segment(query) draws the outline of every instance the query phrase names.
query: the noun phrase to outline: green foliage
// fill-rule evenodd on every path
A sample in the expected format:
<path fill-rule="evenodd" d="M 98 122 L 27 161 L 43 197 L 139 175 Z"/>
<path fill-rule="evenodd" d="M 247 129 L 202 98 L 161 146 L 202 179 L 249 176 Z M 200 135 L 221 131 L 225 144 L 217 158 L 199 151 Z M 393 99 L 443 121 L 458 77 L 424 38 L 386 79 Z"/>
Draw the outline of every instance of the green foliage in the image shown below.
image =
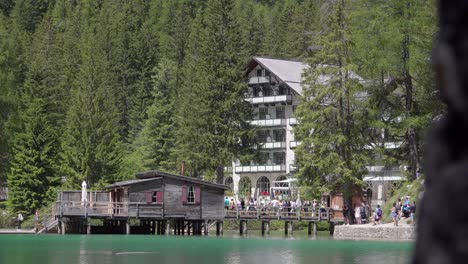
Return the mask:
<path fill-rule="evenodd" d="M 184 72 L 185 80 L 182 92 L 179 118 L 178 151 L 179 157 L 190 162 L 188 166 L 193 175 L 220 168 L 229 163 L 232 159 L 248 149 L 253 133 L 248 122 L 250 118 L 250 109 L 248 103 L 242 99 L 247 87 L 244 85 L 243 70 L 247 60 L 243 52 L 237 18 L 235 15 L 232 1 L 223 0 L 221 1 L 208 1 L 202 17 L 200 14 L 195 20 L 190 37 L 189 52 L 186 61 Z M 216 182 L 222 182 L 223 175 L 218 174 Z"/>
<path fill-rule="evenodd" d="M 353 71 L 356 67 L 352 60 L 352 46 L 347 39 L 350 34 L 348 24 L 348 12 L 343 1 L 330 2 L 328 7 L 328 15 L 324 29 L 323 34 L 316 38 L 317 45 L 321 47 L 309 60 L 311 67 L 306 73 L 305 81 L 306 85 L 303 92 L 302 101 L 297 110 L 297 116 L 300 122 L 295 131 L 296 138 L 302 141 L 296 152 L 300 167 L 299 175 L 302 181 L 317 188 L 322 186 L 332 190 L 342 187 L 346 198 L 351 195 L 351 187 L 361 183 L 367 161 L 365 150 L 366 140 L 362 132 L 369 126 L 365 111 L 365 101 L 359 96 L 363 89 L 359 79 Z"/>
<path fill-rule="evenodd" d="M 404 197 L 409 196 L 411 202 L 415 202 L 418 206 L 420 197 L 424 187 L 422 177 L 418 180 L 402 182 L 397 188 L 395 188 L 389 196 L 391 196 L 387 201 L 383 209 L 384 217 L 384 222 L 393 222 L 390 212 L 394 202 L 395 203 L 400 199 Z M 401 200 L 402 202 L 405 200 Z"/>
<path fill-rule="evenodd" d="M 433 118 L 444 111 L 434 92 L 435 87 L 429 58 L 436 29 L 435 1 L 409 0 L 346 1 L 304 0 L 253 1 L 249 0 L 208 0 L 204 1 L 176 0 L 128 1 L 0 0 L 0 182 L 8 181 L 13 184 L 12 193 L 27 193 L 24 199 L 15 194 L 10 202 L 14 210 L 30 210 L 55 196 L 55 188 L 76 189 L 84 178 L 95 188 L 116 180 L 133 178 L 135 172 L 154 169 L 177 172 L 182 161 L 186 163 L 186 174 L 221 181 L 223 166 L 230 163 L 233 157 L 250 160 L 253 155 L 250 148 L 255 134 L 247 121 L 252 119 L 250 106 L 243 98 L 245 91 L 245 67 L 250 55 L 306 59 L 313 67 L 304 75 L 309 88 L 304 90 L 303 103 L 297 111 L 301 124 L 295 134 L 304 141 L 296 151 L 301 167 L 300 177 L 307 186 L 303 191 L 303 197 L 315 198 L 339 185 L 360 183 L 364 165 L 371 163 L 410 165 L 412 174 L 418 161 L 424 130 Z M 402 149 L 386 149 L 378 132 L 383 129 L 395 141 L 402 142 Z M 40 138 L 43 149 L 30 148 L 32 140 Z M 330 76 L 329 86 L 315 81 L 322 76 Z M 364 85 L 353 78 L 353 73 L 357 73 L 367 80 Z M 358 100 L 357 95 L 364 90 L 368 92 L 366 99 Z M 375 146 L 373 150 L 364 147 L 370 142 Z M 44 157 L 44 164 L 37 161 L 39 156 Z M 62 177 L 68 182 L 60 187 Z M 31 120 L 36 115 L 39 121 Z"/>
<path fill-rule="evenodd" d="M 41 207 L 50 197 L 48 197 L 50 188 L 57 185 L 56 175 L 57 166 L 54 159 L 57 153 L 54 135 L 49 122 L 46 117 L 46 113 L 41 99 L 32 99 L 22 117 L 23 127 L 22 131 L 15 135 L 15 139 L 13 147 L 14 156 L 11 165 L 11 171 L 8 177 L 9 195 L 9 208 L 11 212 L 16 212 L 31 213 L 36 209 Z"/>

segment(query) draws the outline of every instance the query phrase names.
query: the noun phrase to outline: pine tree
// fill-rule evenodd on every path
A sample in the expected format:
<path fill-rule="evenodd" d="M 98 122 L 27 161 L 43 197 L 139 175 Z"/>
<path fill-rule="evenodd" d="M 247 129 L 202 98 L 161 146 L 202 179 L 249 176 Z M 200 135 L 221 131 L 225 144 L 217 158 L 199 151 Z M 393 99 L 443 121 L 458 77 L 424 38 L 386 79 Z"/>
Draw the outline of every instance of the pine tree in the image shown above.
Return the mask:
<path fill-rule="evenodd" d="M 351 33 L 347 27 L 348 19 L 348 12 L 344 0 L 331 1 L 323 8 L 327 8 L 327 15 L 323 29 L 324 33 L 316 38 L 316 45 L 322 48 L 309 59 L 310 68 L 306 73 L 305 85 L 301 103 L 298 108 L 297 113 L 299 124 L 295 132 L 296 137 L 303 142 L 297 149 L 296 153 L 300 166 L 299 176 L 304 183 L 320 188 L 331 190 L 341 187 L 347 200 L 351 197 L 355 185 L 360 183 L 367 166 L 365 147 L 367 143 L 363 132 L 367 127 L 367 121 L 365 109 L 365 99 L 361 96 L 365 90 L 354 72 L 356 68 L 351 59 L 352 48 L 347 37 Z"/>
<path fill-rule="evenodd" d="M 27 107 L 21 116 L 23 126 L 21 132 L 15 135 L 15 139 L 13 145 L 13 157 L 11 165 L 11 170 L 8 177 L 9 193 L 9 198 L 8 203 L 10 211 L 14 212 L 23 211 L 21 212 L 31 213 L 36 209 L 41 207 L 47 200 L 51 200 L 55 193 L 53 187 L 58 185 L 57 176 L 57 167 L 54 159 L 56 155 L 56 137 L 47 118 L 43 100 L 38 98 L 31 98 Z"/>
<path fill-rule="evenodd" d="M 118 173 L 123 152 L 119 128 L 119 117 L 116 96 L 112 89 L 115 82 L 105 45 L 106 36 L 102 36 L 96 28 L 100 24 L 96 23 L 96 10 L 92 1 L 86 4 L 92 5 L 83 8 L 83 12 L 90 17 L 83 32 L 79 48 L 81 56 L 81 64 L 72 88 L 72 97 L 66 120 L 66 124 L 62 146 L 63 172 L 67 178 L 67 182 L 69 186 L 77 187 L 85 179 L 90 186 L 112 182 Z"/>
<path fill-rule="evenodd" d="M 410 178 L 416 177 L 416 170 L 420 167 L 424 132 L 434 118 L 443 111 L 440 101 L 437 97 L 429 59 L 432 48 L 432 39 L 436 29 L 436 14 L 435 1 L 428 1 L 411 0 L 407 1 L 361 1 L 355 10 L 354 34 L 352 39 L 355 44 L 357 53 L 355 57 L 361 66 L 361 73 L 373 82 L 369 107 L 369 115 L 372 120 L 371 126 L 379 131 L 385 131 L 385 139 L 390 140 L 402 146 L 396 149 L 386 149 L 380 132 L 369 141 L 378 147 L 375 149 L 383 155 L 383 164 L 393 166 L 403 165 L 408 167 Z"/>
<path fill-rule="evenodd" d="M 179 116 L 181 124 L 178 139 L 181 154 L 191 152 L 186 160 L 195 174 L 200 173 L 208 174 L 216 169 L 218 183 L 223 181 L 223 167 L 244 150 L 250 148 L 249 141 L 253 135 L 252 130 L 247 122 L 251 117 L 249 104 L 242 99 L 246 89 L 244 82 L 244 69 L 247 57 L 242 49 L 242 41 L 234 11 L 233 1 L 224 0 L 220 1 L 209 0 L 202 17 L 198 17 L 194 22 L 195 27 L 191 32 L 189 51 L 184 78 L 183 108 Z"/>
<path fill-rule="evenodd" d="M 153 104 L 149 107 L 147 115 L 148 115 L 144 128 L 133 144 L 133 150 L 131 154 L 124 158 L 124 171 L 120 178 L 125 178 L 125 176 L 132 176 L 141 171 L 158 170 L 168 172 L 176 172 L 177 168 L 175 162 L 176 160 L 173 154 L 175 142 L 175 119 L 174 98 L 175 90 L 177 89 L 176 82 L 176 63 L 164 58 L 159 64 L 155 71 L 153 78 L 154 87 L 153 94 L 154 99 Z"/>

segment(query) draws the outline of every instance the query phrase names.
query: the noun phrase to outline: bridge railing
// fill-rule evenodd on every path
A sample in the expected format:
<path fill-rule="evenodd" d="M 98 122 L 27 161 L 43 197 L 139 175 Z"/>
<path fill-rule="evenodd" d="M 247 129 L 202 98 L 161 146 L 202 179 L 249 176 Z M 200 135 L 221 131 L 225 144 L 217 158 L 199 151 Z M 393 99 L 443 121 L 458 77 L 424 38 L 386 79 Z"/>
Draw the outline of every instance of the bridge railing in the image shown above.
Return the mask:
<path fill-rule="evenodd" d="M 162 204 L 158 204 L 139 202 L 90 202 L 82 201 L 84 202 L 68 201 L 56 201 L 56 210 L 55 215 L 60 217 L 67 216 L 81 216 L 86 217 L 90 216 L 115 217 L 163 217 L 163 209 Z"/>
<path fill-rule="evenodd" d="M 331 208 L 309 207 L 300 207 L 296 208 L 292 207 L 262 207 L 258 208 L 254 207 L 247 207 L 243 209 L 236 207 L 237 208 L 225 210 L 225 219 L 241 219 L 249 220 L 247 219 L 279 220 L 293 220 L 316 221 L 329 221 L 333 220 L 334 216 L 334 211 L 336 211 Z"/>

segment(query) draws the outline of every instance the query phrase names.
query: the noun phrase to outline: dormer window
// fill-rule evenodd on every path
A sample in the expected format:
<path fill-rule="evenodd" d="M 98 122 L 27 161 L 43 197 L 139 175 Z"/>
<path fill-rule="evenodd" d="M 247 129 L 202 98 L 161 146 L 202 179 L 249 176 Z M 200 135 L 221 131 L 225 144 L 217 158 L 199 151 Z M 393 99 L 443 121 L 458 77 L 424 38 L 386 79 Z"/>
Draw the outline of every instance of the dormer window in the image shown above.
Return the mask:
<path fill-rule="evenodd" d="M 262 75 L 262 69 L 257 69 L 257 75 L 256 73 L 257 77 L 261 77 Z"/>

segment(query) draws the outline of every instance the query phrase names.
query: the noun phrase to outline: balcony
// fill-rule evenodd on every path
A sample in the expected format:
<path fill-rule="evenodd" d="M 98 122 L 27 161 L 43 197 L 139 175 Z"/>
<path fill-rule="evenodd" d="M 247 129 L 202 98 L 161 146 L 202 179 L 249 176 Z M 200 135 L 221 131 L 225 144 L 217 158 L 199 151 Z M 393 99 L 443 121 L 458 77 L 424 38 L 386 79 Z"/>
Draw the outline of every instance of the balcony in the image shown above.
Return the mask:
<path fill-rule="evenodd" d="M 236 166 L 235 169 L 235 173 L 248 173 L 267 172 L 285 172 L 286 170 L 286 165 L 254 165 L 252 166 Z"/>
<path fill-rule="evenodd" d="M 265 127 L 286 126 L 286 119 L 264 119 L 262 120 L 253 120 L 249 122 L 254 126 Z"/>
<path fill-rule="evenodd" d="M 292 99 L 291 95 L 276 95 L 274 96 L 264 96 L 254 97 L 246 98 L 248 99 L 246 100 L 252 104 L 267 104 L 284 103 L 288 103 L 292 101 Z"/>
<path fill-rule="evenodd" d="M 301 143 L 301 141 L 290 141 L 290 148 L 293 149 L 300 145 Z"/>
<path fill-rule="evenodd" d="M 259 143 L 260 149 L 281 149 L 286 148 L 286 142 L 265 142 L 263 143 Z"/>
<path fill-rule="evenodd" d="M 259 84 L 270 83 L 270 76 L 254 76 L 256 77 L 251 77 L 248 84 Z"/>
<path fill-rule="evenodd" d="M 290 172 L 295 172 L 299 170 L 298 165 L 294 164 L 290 164 L 289 166 Z"/>
<path fill-rule="evenodd" d="M 384 149 L 396 149 L 401 147 L 402 143 L 403 142 L 385 142 L 383 145 Z M 370 143 L 372 144 L 364 146 L 365 149 L 374 149 L 382 146 L 381 145 L 381 144 Z"/>
<path fill-rule="evenodd" d="M 297 119 L 294 117 L 290 118 L 289 119 L 289 125 L 297 125 L 298 123 Z"/>

